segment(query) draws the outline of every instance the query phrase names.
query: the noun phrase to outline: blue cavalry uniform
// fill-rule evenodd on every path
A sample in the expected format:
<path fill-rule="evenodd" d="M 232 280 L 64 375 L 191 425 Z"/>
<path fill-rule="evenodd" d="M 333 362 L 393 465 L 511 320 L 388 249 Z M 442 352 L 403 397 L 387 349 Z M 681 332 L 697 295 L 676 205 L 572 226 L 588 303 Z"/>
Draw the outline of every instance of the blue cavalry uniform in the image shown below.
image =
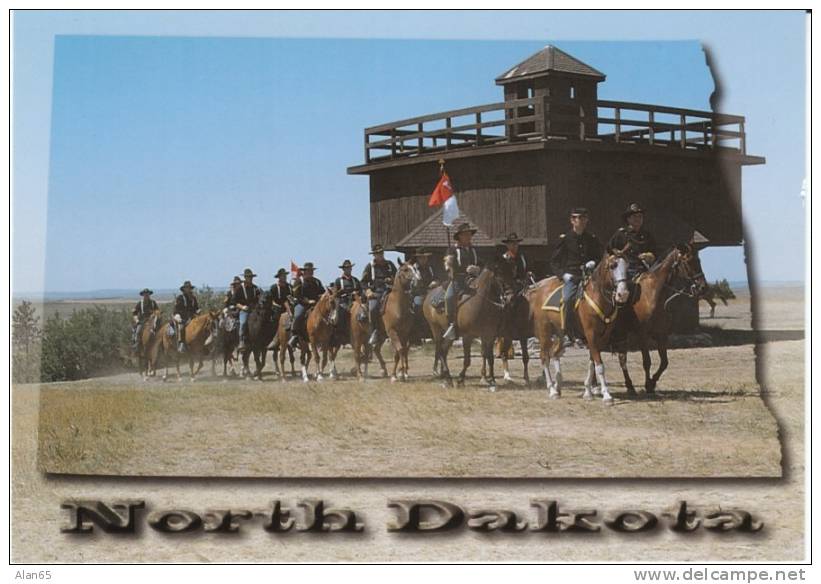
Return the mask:
<path fill-rule="evenodd" d="M 132 311 L 132 315 L 134 320 L 134 325 L 132 329 L 132 347 L 135 352 L 138 348 L 138 340 L 144 324 L 154 311 L 158 310 L 158 303 L 151 298 L 153 291 L 145 287 L 139 294 L 143 297 L 136 304 Z"/>
<path fill-rule="evenodd" d="M 385 296 L 390 290 L 397 271 L 395 264 L 391 261 L 384 258 L 384 249 L 382 245 L 376 244 L 370 253 L 375 258 L 364 268 L 361 280 L 361 288 L 368 298 L 369 328 L 369 344 L 376 345 L 379 329 L 377 325 L 380 317 L 380 306 Z"/>
<path fill-rule="evenodd" d="M 580 336 L 576 330 L 573 306 L 583 274 L 584 268 L 592 262 L 594 266 L 602 259 L 603 249 L 601 243 L 595 235 L 585 230 L 581 234 L 572 229 L 560 236 L 551 258 L 551 269 L 556 276 L 563 280 L 563 286 L 562 297 L 564 305 L 564 312 L 565 332 L 568 337 Z M 576 208 L 571 212 L 571 216 L 588 216 L 585 208 Z"/>
<path fill-rule="evenodd" d="M 243 273 L 244 281 L 235 289 L 230 303 L 239 309 L 239 318 L 240 328 L 239 330 L 240 340 L 238 348 L 241 350 L 245 348 L 245 341 L 248 315 L 256 306 L 261 295 L 261 290 L 257 285 L 253 283 L 253 278 L 257 276 L 250 268 L 246 268 Z"/>
<path fill-rule="evenodd" d="M 354 295 L 361 292 L 361 281 L 351 274 L 354 264 L 349 259 L 345 259 L 339 267 L 344 273 L 335 280 L 334 285 L 337 290 L 337 322 L 335 330 L 336 343 L 340 345 L 349 341 L 351 309 L 354 299 Z"/>
<path fill-rule="evenodd" d="M 197 299 L 193 292 L 194 288 L 190 281 L 185 281 L 180 288 L 182 294 L 178 295 L 175 300 L 174 315 L 174 320 L 177 324 L 178 351 L 183 352 L 186 350 L 185 331 L 186 326 L 200 311 Z"/>
<path fill-rule="evenodd" d="M 627 268 L 628 278 L 632 279 L 639 274 L 647 270 L 655 261 L 657 250 L 657 246 L 653 235 L 641 225 L 636 229 L 630 224 L 618 229 L 611 238 L 607 246 L 607 250 L 622 250 L 629 243 L 624 255 L 628 264 Z M 637 203 L 631 203 L 622 215 L 623 222 L 628 222 L 631 216 L 642 215 L 642 222 L 645 210 Z"/>
<path fill-rule="evenodd" d="M 302 278 L 293 284 L 292 291 L 295 305 L 294 308 L 294 318 L 292 326 L 292 334 L 288 343 L 291 347 L 295 347 L 300 335 L 304 337 L 307 335 L 306 326 L 306 313 L 319 299 L 325 291 L 325 289 L 321 281 L 313 276 L 313 273 L 315 268 L 313 262 L 306 262 L 302 269 L 304 274 Z"/>
<path fill-rule="evenodd" d="M 287 281 L 288 272 L 284 268 L 280 268 L 275 276 L 277 280 L 270 288 L 270 292 L 273 303 L 273 322 L 277 324 L 281 315 L 287 311 L 292 295 L 292 287 Z"/>
<path fill-rule="evenodd" d="M 468 269 L 472 267 L 482 267 L 476 248 L 469 243 L 460 243 L 460 235 L 468 233 L 472 236 L 478 231 L 467 223 L 463 223 L 457 229 L 453 237 L 458 243 L 448 250 L 447 254 L 451 268 L 451 279 L 445 294 L 445 304 L 449 327 L 442 337 L 450 341 L 456 336 L 455 325 L 458 298 L 467 288 Z"/>

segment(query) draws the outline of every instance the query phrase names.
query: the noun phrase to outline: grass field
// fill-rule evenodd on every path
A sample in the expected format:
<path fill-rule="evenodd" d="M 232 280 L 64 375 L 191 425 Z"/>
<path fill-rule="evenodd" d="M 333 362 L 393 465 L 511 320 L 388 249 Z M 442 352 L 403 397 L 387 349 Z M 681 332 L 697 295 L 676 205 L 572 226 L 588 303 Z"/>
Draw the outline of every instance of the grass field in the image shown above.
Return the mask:
<path fill-rule="evenodd" d="M 263 383 L 206 376 L 196 382 L 142 382 L 135 373 L 45 386 L 40 389 L 39 464 L 47 472 L 81 474 L 121 474 L 151 476 L 408 477 L 693 477 L 780 476 L 781 455 L 776 422 L 768 410 L 755 377 L 755 352 L 749 326 L 749 298 L 743 293 L 710 322 L 715 339 L 734 341 L 720 346 L 673 350 L 656 398 L 627 399 L 615 357 L 607 355 L 608 374 L 616 400 L 612 408 L 579 399 L 586 366 L 586 352 L 572 349 L 563 361 L 564 398 L 550 402 L 540 382 L 526 388 L 521 382 L 521 363 L 517 360 L 512 370 L 515 381 L 490 394 L 479 381 L 476 358 L 465 387 L 445 390 L 429 376 L 431 360 L 426 351 L 414 351 L 411 362 L 412 381 L 392 384 L 381 378 L 361 383 L 347 375 L 338 381 L 302 383 L 296 379 L 283 383 L 270 372 Z M 804 334 L 791 326 L 802 321 L 790 308 L 798 306 L 801 291 L 786 289 L 766 301 L 771 308 L 764 321 L 784 327 L 770 330 L 775 339 L 800 339 Z M 640 359 L 632 355 L 633 379 L 641 379 Z M 352 363 L 344 350 L 339 369 L 346 372 Z M 453 351 L 451 368 L 458 362 Z"/>

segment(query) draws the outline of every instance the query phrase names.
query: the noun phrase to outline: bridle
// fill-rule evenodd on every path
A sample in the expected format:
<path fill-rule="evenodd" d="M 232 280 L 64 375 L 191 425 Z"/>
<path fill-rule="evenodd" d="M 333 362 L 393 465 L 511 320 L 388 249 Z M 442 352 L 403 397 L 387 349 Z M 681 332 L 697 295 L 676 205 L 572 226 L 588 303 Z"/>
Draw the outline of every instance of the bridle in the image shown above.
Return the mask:
<path fill-rule="evenodd" d="M 623 305 L 616 302 L 616 293 L 619 283 L 628 281 L 626 277 L 613 279 L 612 276 L 608 278 L 608 284 L 599 286 L 593 274 L 587 278 L 583 288 L 583 297 L 585 301 L 593 310 L 602 321 L 607 325 L 611 324 L 617 317 L 620 309 Z M 604 311 L 586 290 L 593 282 L 593 287 L 598 289 L 603 298 L 607 299 L 612 307 L 612 311 L 608 316 Z M 607 263 L 606 271 L 611 271 L 610 264 L 610 257 L 601 263 Z M 618 259 L 622 259 L 622 252 L 613 254 Z"/>
<path fill-rule="evenodd" d="M 697 280 L 706 278 L 702 269 L 691 274 L 687 267 L 687 263 L 682 261 L 683 256 L 692 252 L 692 248 L 687 245 L 687 251 L 683 253 L 680 249 L 676 248 L 676 256 L 665 284 L 665 289 L 673 290 L 671 294 L 664 303 L 664 309 L 669 312 L 669 304 L 680 295 L 692 299 L 698 298 L 700 294 L 697 289 Z M 670 282 L 674 274 L 678 275 L 684 279 L 689 286 L 678 288 L 674 286 Z M 682 265 L 687 269 L 682 273 Z"/>

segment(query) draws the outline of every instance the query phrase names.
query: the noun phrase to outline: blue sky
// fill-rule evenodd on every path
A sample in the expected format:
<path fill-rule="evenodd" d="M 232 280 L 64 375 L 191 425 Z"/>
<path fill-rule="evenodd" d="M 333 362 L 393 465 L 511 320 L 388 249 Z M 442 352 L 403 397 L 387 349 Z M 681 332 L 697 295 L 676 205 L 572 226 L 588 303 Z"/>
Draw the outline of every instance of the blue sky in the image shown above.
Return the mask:
<path fill-rule="evenodd" d="M 368 178 L 345 175 L 346 166 L 362 163 L 362 129 L 367 126 L 416 115 L 498 101 L 502 92 L 493 82 L 494 77 L 550 41 L 608 75 L 598 92 L 601 98 L 708 109 L 713 83 L 696 40 L 625 42 L 570 41 L 544 35 L 532 40 L 483 40 L 317 38 L 317 19 L 298 14 L 231 14 L 221 22 L 225 36 L 209 28 L 220 15 L 170 13 L 160 27 L 150 14 L 79 13 L 37 13 L 15 13 L 14 288 L 18 291 L 74 291 L 102 288 L 174 287 L 186 279 L 222 287 L 247 264 L 253 267 L 264 284 L 291 259 L 316 262 L 323 281 L 336 276 L 336 265 L 348 256 L 362 268 L 369 248 Z M 775 13 L 766 19 L 743 13 L 727 14 L 720 47 L 712 43 L 725 95 L 721 110 L 747 116 L 748 152 L 767 157 L 767 165 L 744 169 L 744 212 L 758 264 L 768 266 L 758 277 L 769 280 L 802 280 L 804 207 L 798 195 L 804 174 L 804 31 L 801 13 Z M 702 255 L 708 277 L 746 278 L 741 248 L 709 250 Z M 363 15 L 323 14 L 326 35 L 355 36 Z M 29 77 L 53 72 L 50 100 L 24 98 L 43 82 Z M 471 14 L 477 39 L 490 24 L 485 13 Z M 758 30 L 781 40 L 769 45 L 749 44 Z M 559 13 L 568 23 L 591 19 L 589 14 Z M 657 26 L 675 20 L 664 14 L 646 14 Z M 298 36 L 300 23 L 313 38 L 281 38 Z M 371 25 L 391 15 L 368 14 Z M 50 34 L 53 61 L 43 54 Z M 42 224 L 43 201 L 48 200 L 47 220 Z M 554 13 L 536 13 L 532 18 L 546 20 Z M 245 39 L 235 26 L 245 22 Z M 46 153 L 40 141 L 46 126 Z"/>

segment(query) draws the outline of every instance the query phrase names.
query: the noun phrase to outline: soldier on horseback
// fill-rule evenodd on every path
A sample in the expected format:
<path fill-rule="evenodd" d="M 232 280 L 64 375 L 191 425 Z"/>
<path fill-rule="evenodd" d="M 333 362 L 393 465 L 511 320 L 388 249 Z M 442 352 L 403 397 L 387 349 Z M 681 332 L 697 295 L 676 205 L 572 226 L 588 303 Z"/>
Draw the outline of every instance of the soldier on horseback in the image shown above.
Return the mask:
<path fill-rule="evenodd" d="M 288 310 L 290 299 L 293 293 L 292 287 L 287 281 L 288 271 L 284 268 L 280 268 L 275 275 L 277 281 L 271 286 L 270 291 L 274 306 L 274 322 L 278 321 L 280 315 Z"/>
<path fill-rule="evenodd" d="M 519 244 L 524 240 L 515 232 L 511 232 L 502 242 L 507 248 L 505 252 L 502 256 L 502 260 L 509 266 L 512 279 L 512 284 L 509 290 L 505 290 L 508 301 L 520 296 L 521 292 L 530 284 L 532 280 L 531 275 L 527 268 L 527 261 L 523 252 L 519 248 Z"/>
<path fill-rule="evenodd" d="M 568 347 L 574 339 L 582 339 L 582 334 L 578 330 L 575 314 L 574 305 L 581 281 L 585 271 L 590 272 L 602 258 L 603 251 L 601 243 L 595 235 L 587 231 L 589 219 L 587 208 L 578 207 L 571 210 L 570 217 L 571 230 L 560 236 L 551 258 L 551 266 L 553 273 L 563 281 L 562 301 L 563 305 L 564 329 L 565 334 L 564 343 Z"/>
<path fill-rule="evenodd" d="M 645 211 L 639 204 L 634 202 L 629 205 L 627 209 L 622 215 L 622 220 L 626 225 L 618 229 L 611 238 L 607 246 L 607 250 L 621 250 L 630 244 L 625 253 L 625 258 L 628 263 L 628 278 L 632 279 L 636 276 L 648 270 L 655 261 L 657 250 L 655 239 L 650 232 L 643 227 L 644 215 Z"/>
<path fill-rule="evenodd" d="M 349 259 L 345 259 L 339 267 L 344 273 L 335 280 L 334 285 L 338 291 L 337 296 L 337 330 L 342 331 L 347 331 L 349 327 L 349 319 L 351 307 L 354 299 L 354 294 L 361 291 L 361 284 L 359 279 L 352 275 L 352 269 L 355 265 Z"/>
<path fill-rule="evenodd" d="M 307 336 L 306 324 L 306 314 L 309 308 L 313 307 L 325 291 L 324 287 L 320 280 L 313 276 L 315 268 L 313 262 L 306 262 L 302 269 L 302 275 L 294 282 L 292 290 L 295 305 L 294 310 L 294 317 L 292 327 L 292 333 L 288 343 L 291 348 L 295 348 L 300 336 L 304 338 Z"/>
<path fill-rule="evenodd" d="M 226 310 L 233 307 L 233 298 L 238 286 L 241 286 L 242 280 L 239 276 L 235 276 L 229 286 L 229 289 L 226 291 L 225 296 L 223 303 Z"/>
<path fill-rule="evenodd" d="M 132 312 L 132 347 L 135 352 L 139 349 L 139 340 L 142 329 L 145 322 L 158 307 L 156 301 L 151 298 L 153 291 L 145 287 L 140 293 L 142 298 L 136 304 Z"/>
<path fill-rule="evenodd" d="M 421 315 L 424 300 L 429 290 L 436 282 L 436 275 L 434 271 L 433 266 L 429 263 L 429 259 L 432 254 L 427 248 L 421 247 L 416 249 L 413 255 L 412 263 L 420 275 L 419 279 L 414 281 L 412 286 L 411 293 L 412 298 L 411 309 L 414 315 Z"/>
<path fill-rule="evenodd" d="M 193 292 L 194 288 L 190 281 L 185 281 L 180 288 L 181 294 L 176 297 L 173 318 L 176 324 L 178 347 L 178 352 L 185 352 L 187 349 L 185 338 L 185 328 L 189 321 L 200 312 L 197 299 Z"/>
<path fill-rule="evenodd" d="M 477 276 L 482 268 L 476 249 L 472 244 L 472 237 L 478 230 L 463 222 L 457 229 L 453 236 L 456 245 L 450 248 L 446 256 L 446 263 L 450 276 L 450 280 L 445 297 L 446 314 L 449 326 L 442 338 L 452 341 L 456 336 L 456 329 L 455 325 L 458 299 L 462 292 L 466 291 L 468 276 Z"/>
<path fill-rule="evenodd" d="M 378 325 L 382 303 L 390 289 L 397 271 L 395 264 L 384 257 L 384 249 L 382 245 L 376 244 L 369 253 L 375 257 L 364 269 L 361 279 L 361 286 L 368 300 L 369 322 L 369 344 L 373 346 L 377 344 L 379 331 Z"/>
<path fill-rule="evenodd" d="M 257 285 L 253 283 L 253 278 L 257 276 L 250 268 L 246 268 L 243 272 L 244 281 L 236 287 L 232 296 L 231 304 L 239 310 L 239 323 L 240 328 L 239 332 L 240 338 L 238 349 L 243 351 L 245 347 L 247 328 L 247 320 L 250 313 L 256 306 L 262 291 Z"/>

